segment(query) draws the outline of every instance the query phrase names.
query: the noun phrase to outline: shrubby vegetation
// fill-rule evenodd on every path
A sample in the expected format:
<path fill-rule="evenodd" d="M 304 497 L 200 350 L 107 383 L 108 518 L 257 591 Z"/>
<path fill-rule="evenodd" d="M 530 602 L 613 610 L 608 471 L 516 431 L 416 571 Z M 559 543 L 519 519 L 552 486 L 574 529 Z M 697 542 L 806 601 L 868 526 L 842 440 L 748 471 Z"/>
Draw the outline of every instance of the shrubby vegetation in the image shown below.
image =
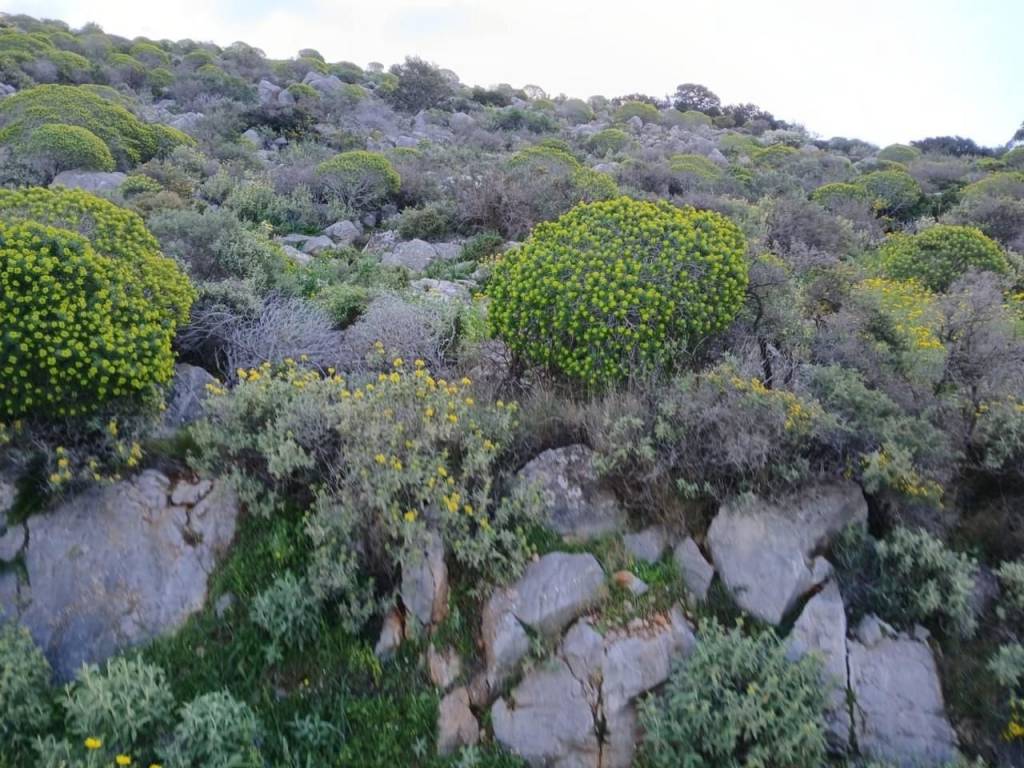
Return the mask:
<path fill-rule="evenodd" d="M 20 632 L 0 629 L 0 764 L 110 765 L 123 753 L 137 764 L 301 767 L 327 765 L 512 768 L 520 762 L 486 742 L 446 758 L 435 754 L 438 699 L 420 660 L 422 637 L 385 663 L 372 653 L 383 612 L 395 606 L 402 570 L 440 540 L 451 572 L 452 614 L 434 636 L 458 646 L 472 666 L 484 598 L 551 542 L 531 494 L 514 490 L 513 475 L 540 451 L 582 441 L 596 452 L 596 467 L 639 525 L 656 521 L 701 537 L 719 504 L 737 493 L 777 494 L 844 477 L 861 485 L 869 501 L 871 537 L 849 534 L 832 551 L 851 622 L 870 611 L 905 630 L 920 622 L 932 630 L 946 698 L 965 751 L 998 761 L 1024 740 L 1024 600 L 1019 566 L 1024 550 L 1024 156 L 1020 147 L 981 147 L 966 137 L 936 137 L 880 148 L 854 138 L 821 138 L 752 104 L 726 104 L 706 86 L 684 82 L 672 95 L 554 96 L 535 86 L 471 86 L 426 60 L 363 67 L 306 49 L 279 61 L 248 45 L 123 38 L 98 29 L 6 15 L 0 24 L 0 110 L 0 476 L 18 476 L 14 520 L 45 510 L 54 496 L 147 468 L 226 475 L 246 501 L 234 549 L 211 579 L 209 606 L 179 631 L 85 674 L 65 692 L 51 687 L 47 662 Z M 808 667 L 782 661 L 778 640 L 748 624 L 729 631 L 706 625 L 701 650 L 644 709 L 646 764 L 709 763 L 822 765 L 819 698 Z M 213 372 L 205 421 L 170 435 L 156 431 L 177 361 Z M 607 566 L 636 568 L 652 588 L 637 614 L 682 590 L 669 564 L 638 565 L 606 541 L 585 545 Z M 128 175 L 99 193 L 39 188 L 69 169 L 90 186 L 112 169 Z M 396 244 L 411 240 L 427 264 L 421 273 L 392 258 Z M 996 573 L 1002 594 L 986 605 L 987 572 Z M 712 602 L 698 610 L 732 622 L 731 608 Z M 745 692 L 750 682 L 774 693 L 768 704 Z M 623 618 L 619 589 L 603 620 Z M 689 699 L 717 706 L 688 711 Z"/>

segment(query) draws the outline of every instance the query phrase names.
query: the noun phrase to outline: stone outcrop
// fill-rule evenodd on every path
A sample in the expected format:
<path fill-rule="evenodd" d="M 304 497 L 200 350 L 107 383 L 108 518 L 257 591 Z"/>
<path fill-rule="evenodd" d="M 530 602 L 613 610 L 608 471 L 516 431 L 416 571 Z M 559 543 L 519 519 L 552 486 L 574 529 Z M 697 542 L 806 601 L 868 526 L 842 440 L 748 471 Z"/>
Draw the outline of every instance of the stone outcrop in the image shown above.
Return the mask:
<path fill-rule="evenodd" d="M 867 520 L 867 505 L 860 488 L 851 481 L 802 489 L 798 494 L 772 501 L 753 496 L 740 497 L 723 504 L 709 529 L 708 542 L 716 570 L 740 607 L 749 613 L 771 624 L 777 624 L 817 582 L 814 566 L 814 555 L 825 548 L 834 536 L 850 524 L 865 525 Z"/>
<path fill-rule="evenodd" d="M 693 539 L 688 536 L 673 549 L 673 558 L 679 570 L 686 587 L 699 602 L 705 600 L 715 573 L 714 568 L 706 559 Z"/>
<path fill-rule="evenodd" d="M 621 530 L 625 523 L 625 514 L 614 495 L 602 486 L 593 465 L 593 452 L 582 444 L 544 451 L 527 464 L 519 473 L 520 481 L 538 487 L 546 505 L 551 527 L 564 537 L 575 540 L 584 540 Z"/>
<path fill-rule="evenodd" d="M 28 542 L 23 553 L 27 582 L 19 585 L 16 601 L 0 589 L 0 612 L 14 617 L 28 628 L 49 659 L 59 680 L 70 679 L 82 663 L 100 662 L 120 650 L 180 627 L 206 601 L 208 576 L 234 536 L 239 504 L 225 487 L 204 485 L 205 493 L 188 493 L 157 471 L 147 471 L 130 480 L 93 489 L 68 500 L 51 512 L 27 519 Z M 194 504 L 174 504 L 172 495 Z"/>

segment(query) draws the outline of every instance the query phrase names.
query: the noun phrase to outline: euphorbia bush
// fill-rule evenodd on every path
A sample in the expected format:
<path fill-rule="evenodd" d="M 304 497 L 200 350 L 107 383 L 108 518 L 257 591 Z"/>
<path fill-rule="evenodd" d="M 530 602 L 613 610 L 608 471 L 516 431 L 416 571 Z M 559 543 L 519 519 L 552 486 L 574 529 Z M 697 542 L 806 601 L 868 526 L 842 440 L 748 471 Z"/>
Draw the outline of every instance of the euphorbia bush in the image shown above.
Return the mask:
<path fill-rule="evenodd" d="M 947 290 L 954 281 L 970 270 L 989 271 L 1005 274 L 1009 271 L 1009 262 L 999 245 L 976 228 L 950 225 L 937 225 L 915 235 L 893 235 L 883 246 L 880 253 L 880 267 L 884 274 L 896 279 L 904 280 L 913 279 L 930 290 L 940 292 Z"/>
<path fill-rule="evenodd" d="M 524 245 L 504 256 L 496 265 L 490 286 L 492 327 L 517 354 L 591 386 L 623 379 L 636 370 L 669 364 L 690 344 L 728 324 L 740 308 L 748 281 L 744 235 L 732 222 L 718 213 L 622 198 L 580 205 L 554 222 L 539 224 Z"/>
<path fill-rule="evenodd" d="M 343 204 L 351 208 L 360 209 L 370 207 L 397 193 L 401 184 L 400 176 L 388 159 L 381 154 L 360 150 L 341 153 L 317 166 L 316 173 L 322 185 L 329 194 L 340 199 Z"/>
<path fill-rule="evenodd" d="M 48 416 L 69 417 L 84 415 L 105 401 L 141 392 L 171 378 L 174 360 L 171 343 L 178 325 L 186 321 L 194 293 L 187 279 L 174 262 L 161 256 L 156 242 L 137 215 L 82 191 L 31 189 L 20 191 L 0 191 L 0 363 L 0 376 L 5 383 L 0 400 L 0 421 L 43 413 Z"/>

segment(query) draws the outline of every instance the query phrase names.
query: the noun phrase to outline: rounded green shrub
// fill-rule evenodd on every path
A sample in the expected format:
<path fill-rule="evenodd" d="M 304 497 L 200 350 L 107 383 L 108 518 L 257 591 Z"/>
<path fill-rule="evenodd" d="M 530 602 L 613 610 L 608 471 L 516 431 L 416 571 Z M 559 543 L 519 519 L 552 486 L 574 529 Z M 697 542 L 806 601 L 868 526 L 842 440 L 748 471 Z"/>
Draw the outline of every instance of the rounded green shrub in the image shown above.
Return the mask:
<path fill-rule="evenodd" d="M 80 126 L 59 124 L 54 123 L 41 126 L 32 132 L 23 145 L 23 150 L 27 160 L 52 175 L 64 170 L 77 169 L 96 171 L 114 171 L 116 162 L 106 144 L 92 132 Z"/>
<path fill-rule="evenodd" d="M 718 766 L 726 768 L 753 766 L 786 766 L 790 768 L 815 768 L 826 764 L 824 719 L 825 697 L 820 664 L 812 655 L 794 663 L 787 659 L 785 647 L 770 630 L 756 636 L 744 636 L 738 628 L 726 632 L 713 621 L 703 627 L 695 651 L 674 669 L 663 693 L 642 703 L 639 718 L 644 735 L 637 764 L 642 768 L 676 768 L 680 766 Z"/>
<path fill-rule="evenodd" d="M 741 307 L 748 279 L 743 234 L 731 221 L 717 213 L 621 198 L 580 205 L 555 221 L 538 225 L 524 245 L 506 254 L 496 265 L 490 286 L 492 328 L 521 356 L 593 386 L 622 379 L 634 370 L 669 364 L 684 346 L 727 325 Z"/>
<path fill-rule="evenodd" d="M 176 328 L 187 320 L 195 292 L 174 261 L 162 257 L 155 240 L 137 215 L 80 190 L 34 188 L 20 191 L 0 190 L 0 361 L 0 377 L 6 382 L 0 397 L 0 420 L 45 413 L 50 416 L 68 417 L 86 414 L 107 400 L 141 392 L 172 377 L 174 360 L 171 344 Z"/>
<path fill-rule="evenodd" d="M 622 130 L 617 128 L 607 128 L 591 136 L 588 142 L 588 147 L 595 155 L 602 156 L 612 153 L 619 152 L 627 146 L 630 140 L 629 134 Z"/>
<path fill-rule="evenodd" d="M 42 85 L 16 93 L 0 102 L 0 145 L 8 144 L 21 148 L 41 126 L 51 124 L 79 126 L 89 131 L 105 143 L 119 168 L 125 169 L 152 158 L 159 150 L 160 139 L 155 127 L 142 122 L 124 107 L 86 86 Z"/>
<path fill-rule="evenodd" d="M 264 765 L 255 742 L 261 734 L 261 726 L 256 716 L 248 705 L 237 700 L 225 691 L 202 694 L 181 708 L 179 722 L 170 745 L 166 750 L 166 763 L 181 768 L 254 768 Z"/>
<path fill-rule="evenodd" d="M 815 189 L 810 195 L 810 199 L 828 210 L 835 212 L 837 209 L 841 209 L 845 206 L 858 202 L 867 203 L 871 201 L 871 196 L 863 187 L 850 183 L 837 182 L 823 185 Z"/>
<path fill-rule="evenodd" d="M 722 174 L 721 168 L 705 156 L 697 154 L 676 154 L 671 157 L 669 167 L 673 173 L 697 177 L 706 181 L 713 181 L 721 178 Z"/>
<path fill-rule="evenodd" d="M 0 765 L 5 757 L 11 757 L 13 750 L 28 741 L 33 733 L 44 728 L 50 716 L 50 691 L 51 667 L 25 628 L 13 623 L 0 623 Z"/>
<path fill-rule="evenodd" d="M 344 205 L 354 209 L 360 209 L 370 207 L 397 193 L 401 185 L 400 176 L 388 159 L 379 153 L 359 150 L 341 153 L 317 166 L 316 173 L 328 194 L 339 198 Z"/>
<path fill-rule="evenodd" d="M 854 182 L 868 193 L 878 214 L 901 220 L 911 220 L 916 213 L 923 194 L 919 183 L 907 173 L 897 170 L 882 170 L 868 173 Z"/>
<path fill-rule="evenodd" d="M 876 157 L 880 160 L 904 164 L 909 163 L 921 156 L 921 150 L 915 147 L 901 144 L 893 144 L 883 148 Z"/>
<path fill-rule="evenodd" d="M 623 104 L 616 110 L 615 117 L 616 121 L 625 122 L 629 120 L 633 117 L 638 117 L 645 123 L 655 123 L 659 122 L 660 116 L 658 109 L 654 106 L 645 102 L 635 101 L 628 101 Z"/>
<path fill-rule="evenodd" d="M 939 292 L 945 291 L 958 278 L 970 270 L 989 271 L 1005 274 L 1010 269 L 1008 260 L 999 245 L 976 228 L 950 225 L 937 225 L 914 235 L 892 235 L 883 246 L 879 254 L 880 269 L 886 275 L 897 280 L 914 280 L 929 290 Z"/>

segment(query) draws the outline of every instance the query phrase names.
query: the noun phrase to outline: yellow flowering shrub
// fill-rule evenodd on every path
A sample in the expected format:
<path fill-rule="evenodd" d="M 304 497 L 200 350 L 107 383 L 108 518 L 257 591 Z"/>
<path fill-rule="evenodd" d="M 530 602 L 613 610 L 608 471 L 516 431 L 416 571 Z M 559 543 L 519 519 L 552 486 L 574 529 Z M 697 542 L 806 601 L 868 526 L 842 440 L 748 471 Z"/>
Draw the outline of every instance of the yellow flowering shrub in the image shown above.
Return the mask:
<path fill-rule="evenodd" d="M 105 401 L 140 393 L 171 378 L 174 360 L 171 344 L 177 326 L 186 320 L 195 293 L 176 263 L 160 255 L 157 244 L 138 216 L 79 190 L 28 189 L 20 191 L 0 190 L 0 374 L 6 384 L 0 397 L 0 421 L 28 416 L 75 417 L 88 414 Z"/>
<path fill-rule="evenodd" d="M 495 266 L 489 287 L 491 327 L 517 354 L 588 385 L 602 385 L 625 378 L 635 370 L 671 364 L 677 354 L 689 344 L 727 325 L 741 307 L 748 280 L 744 236 L 734 224 L 716 212 L 680 209 L 663 202 L 653 203 L 621 198 L 580 205 L 557 220 L 538 225 L 524 245 L 503 256 Z"/>
<path fill-rule="evenodd" d="M 239 372 L 240 384 L 230 392 L 215 386 L 207 406 L 208 419 L 194 428 L 199 469 L 227 476 L 251 510 L 265 515 L 288 506 L 308 509 L 307 528 L 313 551 L 307 577 L 319 598 L 337 601 L 344 621 L 358 629 L 387 600 L 404 561 L 416 556 L 429 534 L 437 534 L 458 562 L 485 580 L 500 580 L 516 573 L 529 552 L 524 535 L 534 511 L 524 498 L 497 499 L 498 459 L 516 420 L 514 404 L 479 402 L 469 380 L 449 381 L 433 378 L 422 362 L 395 358 L 389 372 L 361 382 L 350 381 L 332 372 L 325 376 L 292 363 L 275 370 L 268 365 Z"/>

